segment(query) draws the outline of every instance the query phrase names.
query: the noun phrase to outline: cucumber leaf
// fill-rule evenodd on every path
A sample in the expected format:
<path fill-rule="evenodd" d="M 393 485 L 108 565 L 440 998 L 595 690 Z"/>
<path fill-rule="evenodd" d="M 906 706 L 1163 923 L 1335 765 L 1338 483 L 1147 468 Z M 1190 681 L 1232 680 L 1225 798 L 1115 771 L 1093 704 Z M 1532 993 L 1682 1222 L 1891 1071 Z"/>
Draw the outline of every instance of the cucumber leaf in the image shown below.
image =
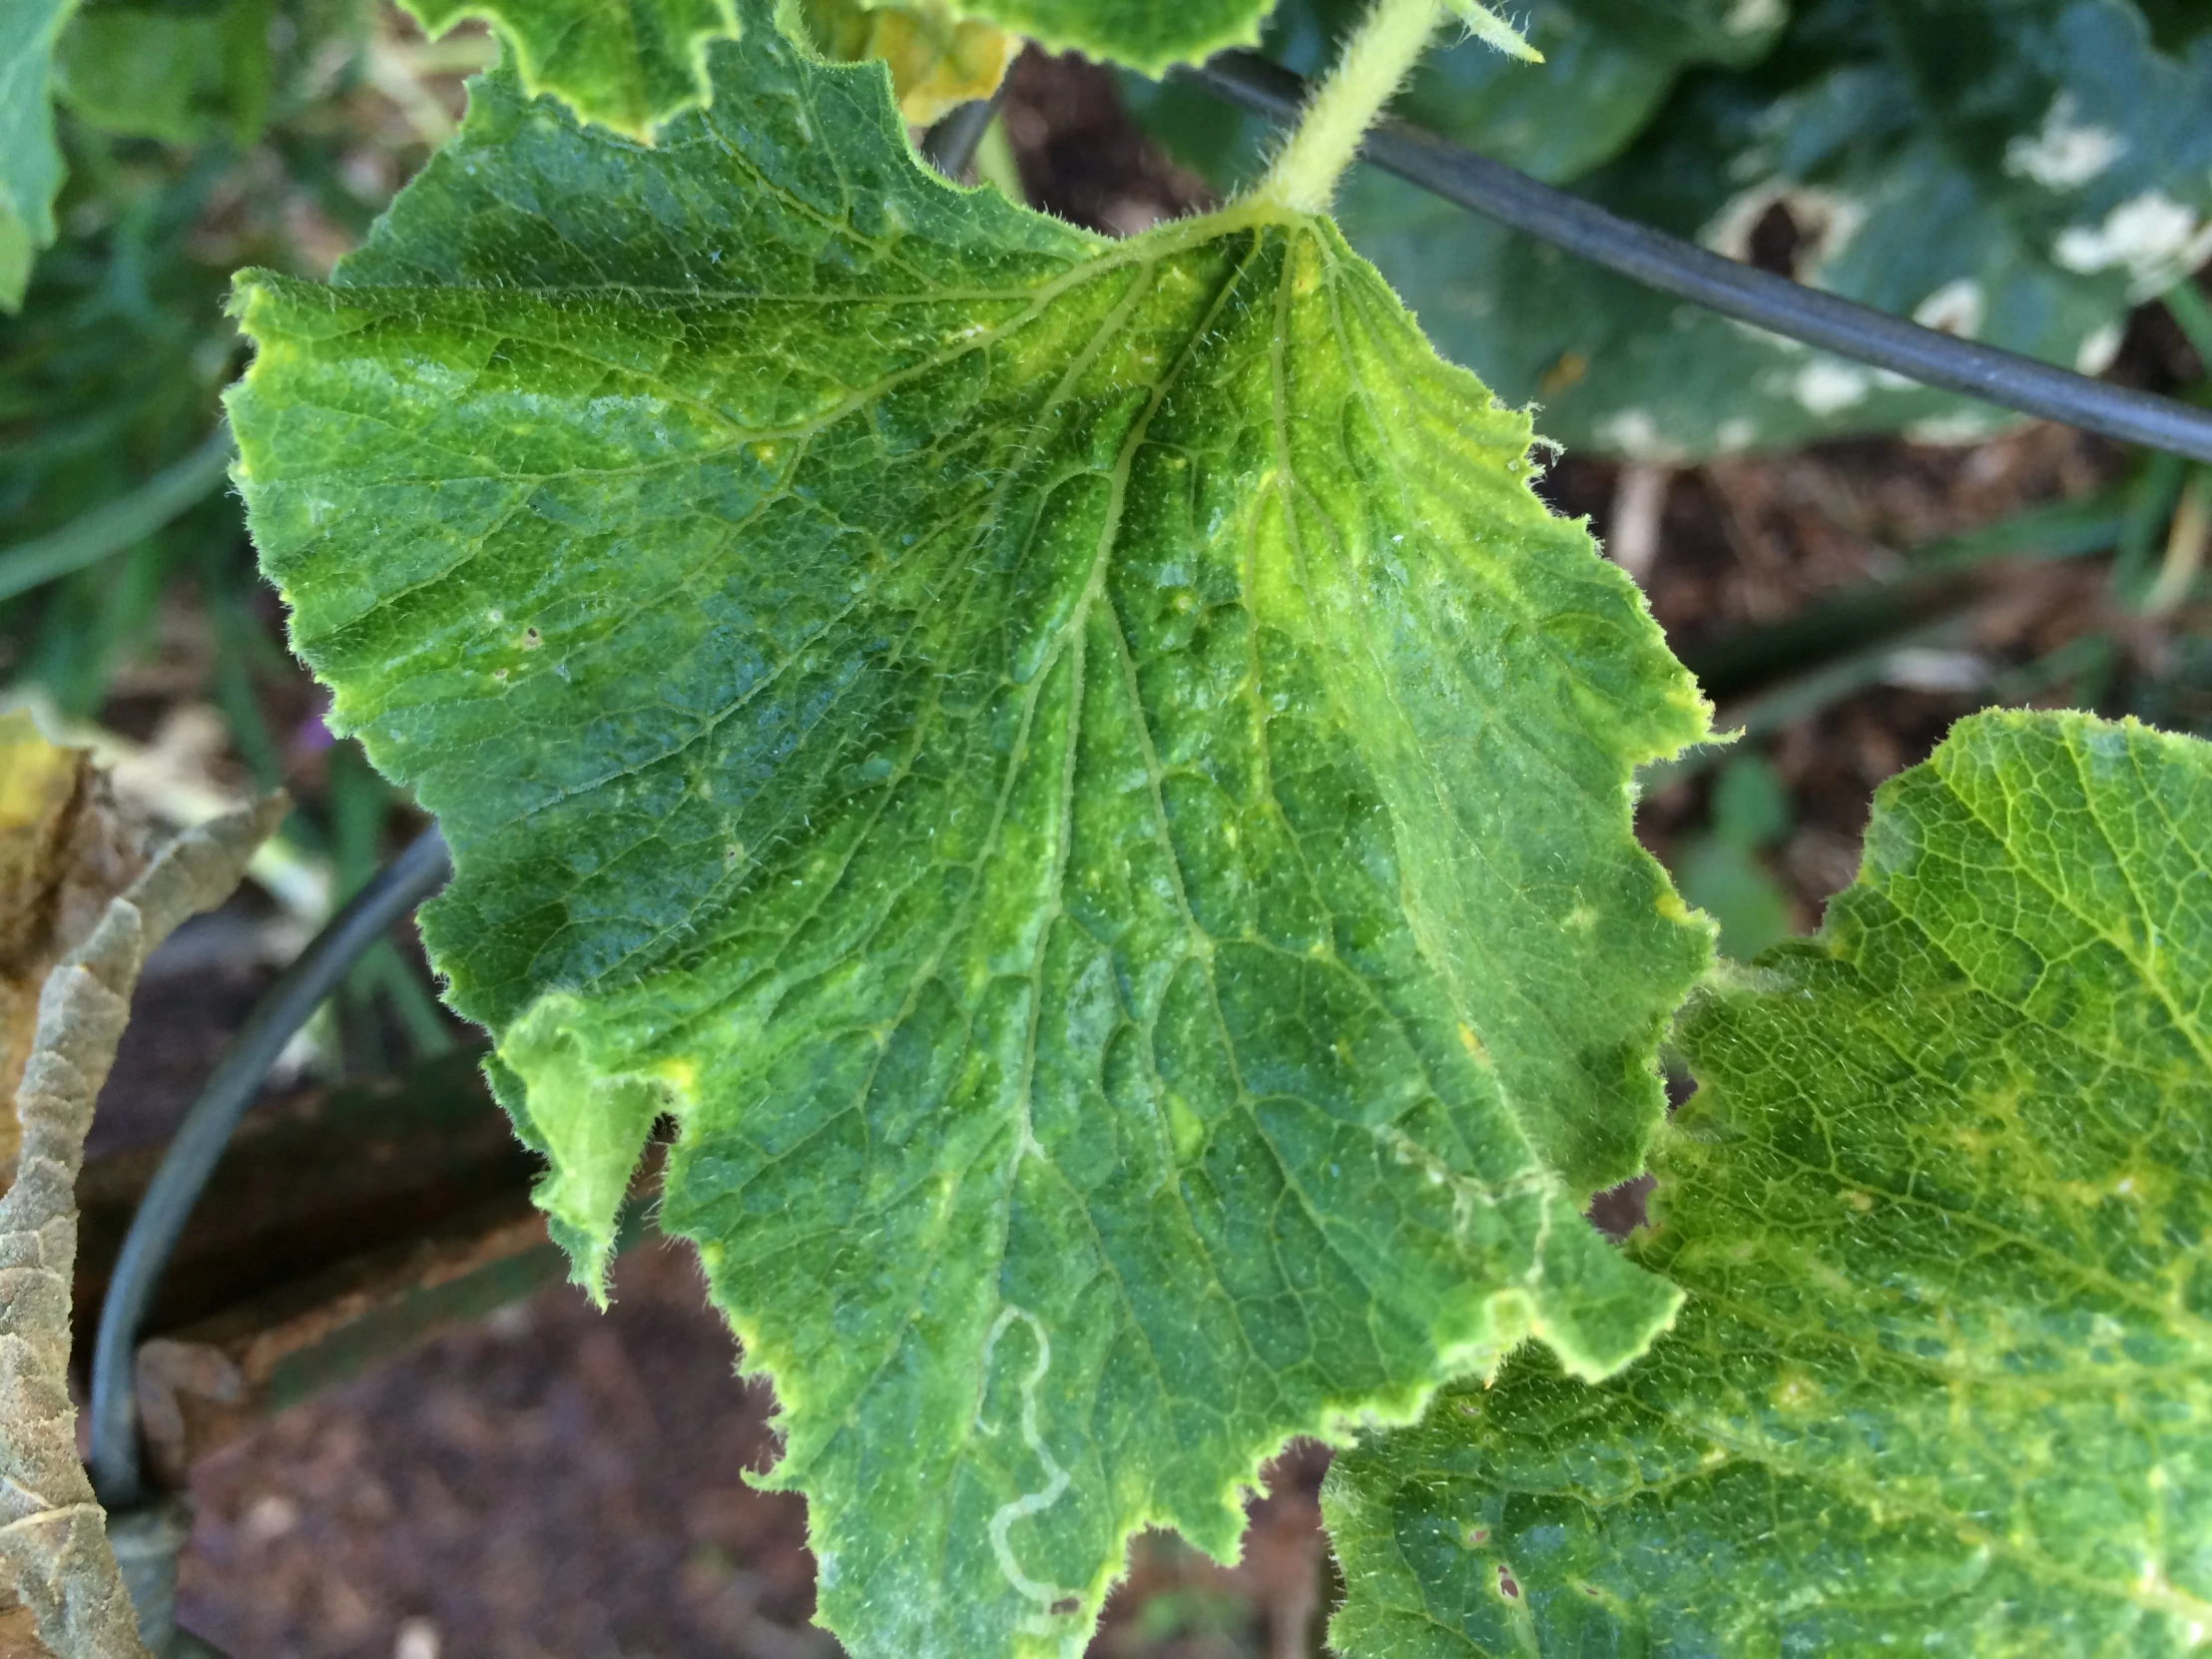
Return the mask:
<path fill-rule="evenodd" d="M 1494 1387 L 1447 1394 L 1417 1430 L 1382 1437 L 1338 1464 L 1324 1502 L 1351 1590 L 1332 1636 L 1355 1659 L 1536 1652 L 2161 1654 L 2193 1649 L 2212 1626 L 2212 745 L 2076 715 L 1986 714 L 1961 723 L 1932 759 L 1880 792 L 1860 879 L 1834 902 L 1820 938 L 1777 948 L 1743 981 L 1700 994 L 1680 1032 L 1700 1088 L 1658 1141 L 1655 1226 L 1635 1254 L 1690 1292 L 1679 1322 L 1640 1365 L 1598 1388 L 1571 1382 L 1539 1357 L 1515 1357 Z"/>
<path fill-rule="evenodd" d="M 488 23 L 497 31 L 527 92 L 558 96 L 583 119 L 649 143 L 660 124 L 710 97 L 705 55 L 708 42 L 738 33 L 732 0 L 399 0 L 434 39 L 469 17 Z"/>
<path fill-rule="evenodd" d="M 1693 74 L 1619 160 L 1579 181 L 1577 191 L 1617 212 L 1904 316 L 2093 373 L 2117 350 L 2127 306 L 2204 262 L 2212 244 L 2212 34 L 2196 34 L 2183 57 L 2158 51 L 2133 0 L 1814 0 L 1800 4 L 1781 45 L 1756 67 Z M 1664 463 L 1851 432 L 1895 429 L 1936 440 L 1985 435 L 2013 417 L 1708 314 L 1454 208 L 1369 167 L 1349 176 L 1336 211 L 1350 241 L 1377 263 L 1443 349 L 1509 399 L 1540 401 L 1547 429 L 1565 442 Z M 1447 135 L 1481 143 L 1443 109 L 1429 116 Z M 1563 100 L 1561 124 L 1578 129 L 1585 119 Z"/>
<path fill-rule="evenodd" d="M 51 94 L 54 46 L 75 0 L 13 0 L 0 14 L 0 310 L 12 312 L 21 306 L 35 255 L 55 241 L 54 203 L 65 170 L 56 140 Z"/>
<path fill-rule="evenodd" d="M 1532 494 L 1528 423 L 1434 356 L 1390 293 L 1324 223 L 1252 207 L 1117 245 L 936 178 L 912 159 L 881 67 L 815 63 L 749 11 L 743 46 L 712 48 L 713 102 L 644 149 L 583 127 L 501 74 L 478 84 L 466 126 L 326 287 L 256 273 L 239 289 L 258 360 L 231 401 L 251 522 L 301 654 L 334 691 L 333 721 L 440 817 L 458 872 L 422 925 L 454 1006 L 494 1032 L 501 1094 L 552 1167 L 538 1197 L 596 1287 L 626 1180 L 657 1115 L 675 1119 L 660 1225 L 694 1241 L 751 1365 L 776 1379 L 789 1442 L 775 1481 L 810 1496 L 824 1619 L 860 1655 L 1076 1652 L 1137 1526 L 1166 1523 L 1225 1557 L 1242 1529 L 1236 1490 L 1289 1435 L 1410 1416 L 1432 1387 L 1536 1332 L 1577 1375 L 1603 1375 L 1641 1350 L 1675 1303 L 1578 1219 L 1588 1191 L 1636 1169 L 1660 1113 L 1654 1043 L 1710 946 L 1629 832 L 1630 768 L 1703 732 L 1705 712 L 1626 579 Z"/>

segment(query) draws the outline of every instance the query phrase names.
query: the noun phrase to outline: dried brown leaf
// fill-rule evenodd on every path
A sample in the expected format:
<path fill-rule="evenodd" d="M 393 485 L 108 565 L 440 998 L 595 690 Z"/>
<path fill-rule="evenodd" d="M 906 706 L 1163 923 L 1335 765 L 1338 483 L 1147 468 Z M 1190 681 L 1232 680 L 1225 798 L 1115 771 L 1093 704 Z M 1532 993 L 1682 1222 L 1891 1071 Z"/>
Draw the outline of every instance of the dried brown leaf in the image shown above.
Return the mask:
<path fill-rule="evenodd" d="M 44 975 L 14 1108 L 21 1139 L 14 1184 L 0 1202 L 0 1646 L 9 1654 L 51 1654 L 73 1659 L 145 1659 L 133 1611 L 105 1533 L 104 1517 L 79 1459 L 67 1381 L 71 1285 L 77 1233 L 75 1183 L 94 1106 L 128 1017 L 130 993 L 148 954 L 184 917 L 218 902 L 235 887 L 253 850 L 276 827 L 286 807 L 279 796 L 185 832 L 167 844 Z M 0 855 L 0 902 L 45 905 L 48 920 L 23 922 L 13 909 L 0 917 L 0 938 L 36 956 L 41 927 L 49 939 L 76 929 L 75 910 L 117 844 L 102 841 L 116 824 L 93 807 L 97 785 L 70 756 L 11 728 L 0 732 L 0 826 L 24 826 L 27 839 Z"/>
<path fill-rule="evenodd" d="M 104 775 L 93 768 L 88 753 L 47 743 L 26 712 L 0 717 L 0 1189 L 12 1178 L 21 1133 L 12 1103 L 34 1038 L 41 985 L 56 961 L 88 936 L 109 904 L 145 867 L 143 828 L 118 809 Z"/>

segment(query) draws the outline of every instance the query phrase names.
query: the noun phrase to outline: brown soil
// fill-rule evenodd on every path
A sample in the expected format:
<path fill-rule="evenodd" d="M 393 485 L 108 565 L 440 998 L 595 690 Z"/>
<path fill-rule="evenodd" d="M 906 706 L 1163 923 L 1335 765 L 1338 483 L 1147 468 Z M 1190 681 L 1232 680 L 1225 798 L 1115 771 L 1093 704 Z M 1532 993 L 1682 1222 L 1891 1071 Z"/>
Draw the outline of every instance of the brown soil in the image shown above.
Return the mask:
<path fill-rule="evenodd" d="M 206 1459 L 193 1474 L 199 1519 L 183 1567 L 179 1607 L 184 1623 L 238 1659 L 424 1659 L 430 1655 L 557 1659 L 796 1659 L 838 1652 L 808 1620 L 815 1599 L 803 1501 L 746 1483 L 775 1458 L 768 1391 L 739 1382 L 729 1334 L 706 1306 L 688 1248 L 653 1245 L 619 1264 L 612 1311 L 601 1316 L 573 1289 L 554 1290 L 280 1417 L 260 1434 Z M 1093 1651 L 1104 1659 L 1299 1659 L 1318 1651 L 1324 1567 L 1316 1494 L 1328 1454 L 1307 1444 L 1281 1459 L 1238 1568 L 1223 1570 L 1166 1536 L 1141 1537 Z"/>

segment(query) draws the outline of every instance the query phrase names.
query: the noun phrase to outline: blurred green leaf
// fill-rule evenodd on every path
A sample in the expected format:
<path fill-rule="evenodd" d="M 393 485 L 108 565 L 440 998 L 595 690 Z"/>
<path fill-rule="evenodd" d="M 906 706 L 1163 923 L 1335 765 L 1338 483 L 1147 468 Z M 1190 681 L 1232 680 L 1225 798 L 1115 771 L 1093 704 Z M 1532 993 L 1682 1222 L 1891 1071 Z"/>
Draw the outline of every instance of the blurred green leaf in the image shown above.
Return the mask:
<path fill-rule="evenodd" d="M 1723 769 L 1713 785 L 1709 809 L 1714 836 L 1727 844 L 1749 850 L 1764 848 L 1785 836 L 1792 823 L 1792 811 L 1787 791 L 1771 765 L 1758 755 L 1739 755 Z"/>
<path fill-rule="evenodd" d="M 246 145 L 260 135 L 269 107 L 272 78 L 270 39 L 273 0 L 139 0 L 139 4 L 87 0 L 62 35 L 55 58 L 56 91 L 74 115 L 109 132 L 189 146 L 215 137 Z"/>
<path fill-rule="evenodd" d="M 1669 865 L 1685 901 L 1708 914 L 1718 925 L 1717 947 L 1726 956 L 1744 961 L 1791 935 L 1791 911 L 1787 895 L 1753 850 L 1716 835 L 1699 835 L 1688 838 Z"/>
<path fill-rule="evenodd" d="M 51 99 L 52 51 L 75 0 L 10 0 L 0 8 L 0 310 L 13 311 L 20 306 L 36 253 L 52 243 L 56 233 L 53 206 L 64 172 L 55 136 Z"/>
<path fill-rule="evenodd" d="M 1620 160 L 1580 181 L 1577 191 L 1622 214 L 1928 324 L 2095 372 L 2116 349 L 2126 308 L 2206 258 L 2212 240 L 2212 35 L 2197 34 L 2184 59 L 2157 52 L 2130 0 L 1816 0 L 1801 6 L 1780 47 L 1757 67 L 1692 75 Z M 1338 212 L 1349 238 L 1382 268 L 1439 344 L 1509 399 L 1541 401 L 1545 431 L 1568 444 L 1659 462 L 1895 427 L 1936 439 L 1987 433 L 2014 417 L 1741 326 L 1466 214 L 1369 167 L 1349 177 Z M 1437 123 L 1447 136 L 1481 143 L 1465 120 Z"/>
<path fill-rule="evenodd" d="M 1544 0 L 1525 16 L 1513 8 L 1512 19 L 1547 61 L 1532 67 L 1471 38 L 1440 46 L 1422 63 L 1392 107 L 1394 113 L 1548 181 L 1571 179 L 1610 159 L 1641 129 L 1686 65 L 1748 62 L 1769 47 L 1785 14 L 1782 0 Z M 1180 159 L 1224 193 L 1257 178 L 1280 134 L 1271 125 L 1194 89 L 1128 75 L 1122 83 L 1131 112 Z M 1365 0 L 1283 0 L 1264 25 L 1262 51 L 1307 76 L 1324 70 L 1367 9 Z"/>
<path fill-rule="evenodd" d="M 1761 852 L 1787 834 L 1793 819 L 1788 794 L 1771 766 L 1760 756 L 1740 754 L 1730 760 L 1715 779 L 1708 804 L 1709 829 L 1684 836 L 1669 864 L 1683 899 L 1710 915 L 1719 926 L 1718 947 L 1726 955 L 1744 961 L 1791 935 L 1791 907 L 1787 893 L 1766 865 Z"/>
<path fill-rule="evenodd" d="M 49 547 L 71 527 L 97 526 L 157 478 L 196 472 L 186 461 L 221 421 L 220 392 L 240 361 L 239 336 L 222 309 L 229 278 L 223 248 L 201 258 L 193 243 L 202 212 L 230 165 L 214 155 L 188 163 L 118 159 L 122 144 L 72 124 L 72 173 L 64 198 L 72 228 L 38 264 L 20 315 L 0 320 L 0 541 Z M 219 487 L 87 568 L 0 603 L 0 634 L 14 649 L 13 673 L 44 683 L 69 714 L 88 714 L 101 703 L 114 662 L 151 624 L 156 599 L 169 576 L 215 546 L 233 582 L 250 584 L 253 570 L 236 499 Z"/>

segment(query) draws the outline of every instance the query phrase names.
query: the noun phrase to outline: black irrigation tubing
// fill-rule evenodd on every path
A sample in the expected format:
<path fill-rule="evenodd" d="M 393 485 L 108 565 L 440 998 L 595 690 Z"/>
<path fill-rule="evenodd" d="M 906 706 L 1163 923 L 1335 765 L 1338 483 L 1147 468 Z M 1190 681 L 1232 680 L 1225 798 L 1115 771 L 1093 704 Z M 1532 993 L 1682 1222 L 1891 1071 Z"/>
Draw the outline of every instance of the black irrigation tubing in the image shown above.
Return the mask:
<path fill-rule="evenodd" d="M 1442 198 L 1650 286 L 1748 323 L 1927 384 L 2117 439 L 2212 463 L 2212 412 L 2088 377 L 2009 351 L 1965 340 L 1748 266 L 1631 221 L 1404 123 L 1386 121 L 1367 136 L 1362 153 L 1369 161 Z M 1310 92 L 1304 79 L 1249 52 L 1227 52 L 1175 76 L 1253 114 L 1284 124 L 1297 120 Z"/>
<path fill-rule="evenodd" d="M 369 946 L 445 882 L 451 869 L 446 844 L 436 828 L 424 831 L 329 920 L 263 997 L 218 1063 L 173 1138 L 133 1218 L 109 1281 L 95 1344 L 88 1415 L 90 1447 L 86 1461 L 98 1497 L 111 1510 L 127 1509 L 146 1500 L 136 1429 L 133 1374 L 136 1341 L 168 1258 L 235 1128 L 280 1051 Z"/>
<path fill-rule="evenodd" d="M 1004 101 L 1006 86 L 1004 79 L 988 98 L 969 101 L 952 109 L 930 127 L 923 139 L 922 152 L 927 162 L 945 177 L 957 182 L 970 165 L 987 129 Z"/>

